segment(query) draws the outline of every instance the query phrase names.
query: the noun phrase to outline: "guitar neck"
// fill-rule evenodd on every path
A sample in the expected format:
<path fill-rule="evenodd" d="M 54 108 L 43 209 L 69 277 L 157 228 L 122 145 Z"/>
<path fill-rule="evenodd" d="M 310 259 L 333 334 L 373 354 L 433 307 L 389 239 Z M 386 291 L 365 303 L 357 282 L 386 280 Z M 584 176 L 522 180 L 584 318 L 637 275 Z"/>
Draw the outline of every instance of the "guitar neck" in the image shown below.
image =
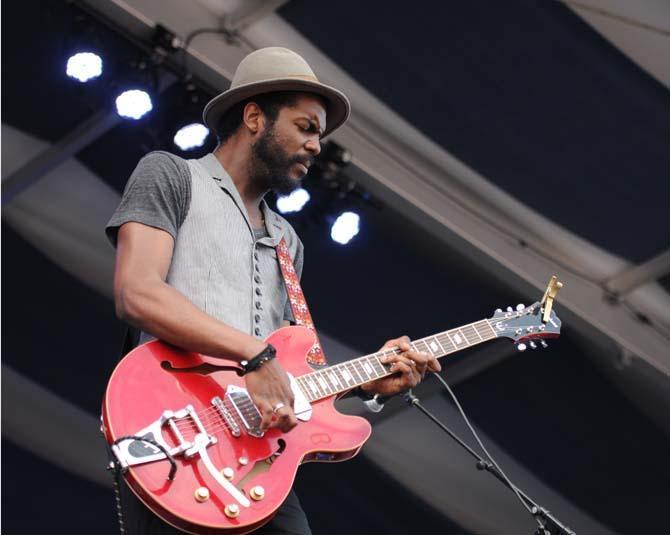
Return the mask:
<path fill-rule="evenodd" d="M 400 352 L 399 348 L 394 348 L 367 355 L 322 369 L 296 378 L 299 385 L 304 394 L 311 402 L 344 392 L 356 387 L 387 376 L 393 374 L 390 364 L 385 364 L 381 361 L 382 357 Z M 439 358 L 498 337 L 487 319 L 446 331 L 410 342 L 412 349 Z"/>

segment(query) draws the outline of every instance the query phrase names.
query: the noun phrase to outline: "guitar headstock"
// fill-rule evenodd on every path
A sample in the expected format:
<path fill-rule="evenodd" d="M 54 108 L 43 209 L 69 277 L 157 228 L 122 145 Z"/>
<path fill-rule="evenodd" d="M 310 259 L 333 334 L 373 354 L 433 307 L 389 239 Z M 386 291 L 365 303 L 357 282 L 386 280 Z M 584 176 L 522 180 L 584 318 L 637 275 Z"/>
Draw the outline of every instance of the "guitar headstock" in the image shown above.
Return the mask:
<path fill-rule="evenodd" d="M 498 338 L 508 338 L 514 341 L 520 351 L 526 350 L 527 344 L 533 349 L 538 348 L 537 340 L 542 348 L 547 346 L 545 339 L 558 337 L 560 335 L 561 321 L 553 310 L 549 311 L 547 322 L 543 321 L 543 317 L 546 312 L 540 301 L 526 307 L 522 303 L 515 308 L 509 307 L 504 311 L 498 308 L 492 317 L 488 320 Z"/>

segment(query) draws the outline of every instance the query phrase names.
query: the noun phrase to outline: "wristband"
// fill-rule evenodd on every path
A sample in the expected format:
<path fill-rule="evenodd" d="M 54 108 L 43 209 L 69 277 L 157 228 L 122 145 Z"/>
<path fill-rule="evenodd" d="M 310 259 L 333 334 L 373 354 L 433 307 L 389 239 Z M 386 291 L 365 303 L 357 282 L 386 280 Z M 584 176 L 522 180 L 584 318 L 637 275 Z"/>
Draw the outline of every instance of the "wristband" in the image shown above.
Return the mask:
<path fill-rule="evenodd" d="M 269 343 L 260 353 L 248 361 L 244 360 L 239 363 L 242 369 L 240 375 L 242 376 L 254 371 L 261 367 L 265 363 L 275 358 L 276 356 L 276 349 Z"/>

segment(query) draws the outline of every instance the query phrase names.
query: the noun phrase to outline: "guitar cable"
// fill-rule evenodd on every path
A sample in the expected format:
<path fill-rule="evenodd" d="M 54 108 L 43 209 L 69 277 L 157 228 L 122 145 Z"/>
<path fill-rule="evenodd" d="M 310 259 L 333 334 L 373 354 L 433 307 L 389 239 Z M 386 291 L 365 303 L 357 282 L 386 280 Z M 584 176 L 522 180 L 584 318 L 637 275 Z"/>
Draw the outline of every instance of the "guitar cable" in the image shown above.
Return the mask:
<path fill-rule="evenodd" d="M 442 384 L 449 394 L 465 423 L 488 460 L 479 460 L 476 467 L 481 471 L 487 468 L 486 463 L 493 466 L 500 475 L 506 484 L 514 493 L 527 511 L 538 524 L 538 531 L 535 533 L 549 533 L 546 527 L 536 515 L 541 512 L 535 507 L 531 508 L 521 495 L 517 487 L 511 481 L 492 456 L 483 444 L 477 433 L 467 417 L 456 396 L 446 381 L 436 372 L 431 372 Z M 472 455 L 476 458 L 482 459 L 481 457 L 448 428 L 426 409 L 420 403 L 418 398 L 412 394 L 411 388 L 404 397 L 407 403 L 418 408 L 435 423 L 452 437 Z"/>
<path fill-rule="evenodd" d="M 107 448 L 109 460 L 107 470 L 111 472 L 112 476 L 114 493 L 115 493 L 115 501 L 120 534 L 125 535 L 126 531 L 120 490 L 122 469 L 120 464 L 110 445 L 105 441 Z M 156 447 L 165 455 L 171 466 L 167 479 L 172 482 L 177 470 L 177 466 L 175 460 L 165 447 L 152 439 L 133 435 L 127 435 L 119 438 L 113 442 L 112 446 L 116 446 L 121 442 L 128 440 L 135 440 L 148 443 Z"/>

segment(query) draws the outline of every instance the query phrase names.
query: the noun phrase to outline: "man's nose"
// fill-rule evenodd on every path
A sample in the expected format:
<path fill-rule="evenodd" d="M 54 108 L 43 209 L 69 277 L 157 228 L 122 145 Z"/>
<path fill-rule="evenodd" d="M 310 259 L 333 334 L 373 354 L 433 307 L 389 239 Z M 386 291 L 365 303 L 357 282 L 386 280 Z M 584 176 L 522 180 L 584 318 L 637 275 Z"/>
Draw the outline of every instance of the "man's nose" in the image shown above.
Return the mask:
<path fill-rule="evenodd" d="M 320 141 L 319 139 L 315 137 L 316 138 L 311 138 L 307 141 L 305 145 L 305 149 L 315 156 L 317 156 L 321 151 L 321 146 Z"/>

